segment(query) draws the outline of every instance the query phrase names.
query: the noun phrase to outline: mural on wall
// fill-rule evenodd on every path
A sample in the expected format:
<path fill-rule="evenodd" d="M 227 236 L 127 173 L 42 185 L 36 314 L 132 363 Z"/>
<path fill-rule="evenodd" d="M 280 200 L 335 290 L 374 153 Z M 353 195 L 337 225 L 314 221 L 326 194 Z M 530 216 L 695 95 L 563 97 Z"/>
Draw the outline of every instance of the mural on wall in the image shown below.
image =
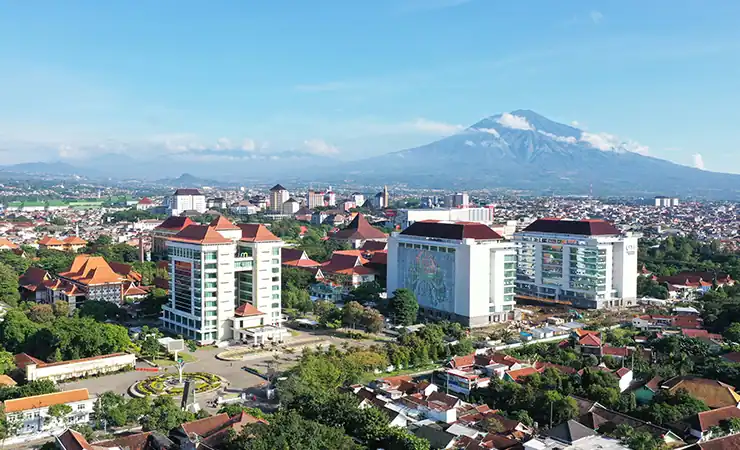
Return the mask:
<path fill-rule="evenodd" d="M 454 313 L 455 254 L 442 247 L 437 251 L 409 248 L 399 248 L 399 277 L 400 285 L 413 291 L 422 307 L 433 308 Z"/>

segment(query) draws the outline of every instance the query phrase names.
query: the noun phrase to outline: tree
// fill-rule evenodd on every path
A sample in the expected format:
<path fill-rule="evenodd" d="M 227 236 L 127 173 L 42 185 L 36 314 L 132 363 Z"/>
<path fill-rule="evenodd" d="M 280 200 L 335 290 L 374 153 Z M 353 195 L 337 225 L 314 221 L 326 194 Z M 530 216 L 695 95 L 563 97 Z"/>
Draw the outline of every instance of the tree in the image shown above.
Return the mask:
<path fill-rule="evenodd" d="M 141 342 L 140 346 L 142 355 L 143 355 L 151 359 L 156 359 L 160 352 L 160 344 L 157 335 L 153 333 L 148 333 Z"/>
<path fill-rule="evenodd" d="M 66 419 L 68 415 L 72 413 L 72 407 L 66 404 L 56 404 L 50 406 L 48 410 L 48 414 L 56 423 L 60 423 L 66 426 Z"/>
<path fill-rule="evenodd" d="M 54 320 L 55 316 L 52 305 L 46 304 L 33 304 L 28 312 L 28 317 L 35 322 L 45 324 L 43 323 L 48 323 Z"/>
<path fill-rule="evenodd" d="M 373 333 L 377 333 L 382 330 L 385 323 L 385 320 L 378 310 L 371 308 L 365 308 L 361 319 L 362 325 L 366 328 L 368 332 Z"/>
<path fill-rule="evenodd" d="M 314 281 L 315 279 L 313 274 L 307 270 L 291 267 L 283 267 L 281 273 L 282 289 L 286 290 L 290 287 L 300 290 L 307 290 Z"/>
<path fill-rule="evenodd" d="M 197 343 L 191 340 L 187 340 L 189 341 L 186 341 L 187 346 L 190 352 L 194 352 L 197 351 L 198 347 Z"/>
<path fill-rule="evenodd" d="M 188 412 L 182 411 L 179 406 L 175 404 L 173 399 L 168 396 L 161 396 L 154 399 L 151 409 L 148 414 L 139 418 L 144 431 L 159 431 L 165 434 L 182 423 L 190 421 L 194 419 L 194 415 Z"/>
<path fill-rule="evenodd" d="M 17 306 L 20 299 L 20 295 L 18 289 L 18 276 L 14 270 L 8 265 L 0 263 L 0 301 L 1 301 L 11 306 Z"/>
<path fill-rule="evenodd" d="M 267 415 L 258 408 L 247 407 L 239 404 L 229 404 L 223 406 L 217 413 L 221 414 L 225 413 L 231 417 L 235 416 L 243 412 L 248 414 L 258 419 L 266 419 Z"/>
<path fill-rule="evenodd" d="M 414 324 L 418 315 L 419 305 L 417 299 L 413 292 L 408 289 L 402 288 L 394 291 L 393 296 L 390 301 L 390 308 L 391 314 L 394 319 L 396 324 L 408 326 Z"/>
<path fill-rule="evenodd" d="M 260 423 L 246 425 L 238 436 L 232 436 L 224 446 L 224 450 L 272 450 L 276 449 L 291 450 L 295 449 L 312 450 L 334 449 L 339 450 L 354 450 L 362 448 L 353 441 L 350 437 L 345 435 L 342 430 L 321 424 L 311 420 L 306 420 L 294 411 L 278 412 L 272 416 L 268 424 Z"/>
<path fill-rule="evenodd" d="M 350 291 L 349 295 L 351 299 L 364 305 L 367 303 L 372 303 L 376 304 L 380 302 L 380 294 L 384 291 L 377 281 L 363 283 Z"/>
<path fill-rule="evenodd" d="M 60 317 L 68 317 L 70 312 L 69 303 L 63 300 L 57 300 L 53 305 L 53 312 L 55 316 Z"/>
<path fill-rule="evenodd" d="M 9 372 L 16 367 L 14 358 L 13 354 L 4 350 L 0 349 L 0 374 L 5 374 Z"/>
<path fill-rule="evenodd" d="M 734 322 L 724 331 L 723 336 L 728 341 L 736 343 L 740 343 L 740 322 Z"/>
<path fill-rule="evenodd" d="M 343 324 L 355 328 L 357 324 L 361 321 L 364 313 L 364 308 L 358 303 L 353 301 L 346 304 L 342 310 L 342 320 Z"/>

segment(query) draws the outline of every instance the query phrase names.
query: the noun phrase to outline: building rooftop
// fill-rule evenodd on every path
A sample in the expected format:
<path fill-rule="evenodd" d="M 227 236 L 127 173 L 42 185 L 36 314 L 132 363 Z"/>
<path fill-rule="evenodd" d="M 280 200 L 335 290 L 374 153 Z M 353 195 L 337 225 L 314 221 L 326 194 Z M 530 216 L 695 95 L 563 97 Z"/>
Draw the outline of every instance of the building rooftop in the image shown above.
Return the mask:
<path fill-rule="evenodd" d="M 280 184 L 277 184 L 270 189 L 271 192 L 280 191 L 286 191 L 287 189 Z"/>
<path fill-rule="evenodd" d="M 238 226 L 242 232 L 242 236 L 241 241 L 250 242 L 263 242 L 280 241 L 280 238 L 276 237 L 264 224 L 239 224 Z"/>
<path fill-rule="evenodd" d="M 161 224 L 154 229 L 166 230 L 170 230 L 174 231 L 183 229 L 190 225 L 194 225 L 195 224 L 190 218 L 182 216 L 170 216 Z"/>
<path fill-rule="evenodd" d="M 48 407 L 54 405 L 81 401 L 90 399 L 88 389 L 84 388 L 47 394 L 8 400 L 4 401 L 4 412 L 9 413 L 24 411 L 32 409 Z"/>
<path fill-rule="evenodd" d="M 226 244 L 234 242 L 226 238 L 213 228 L 206 225 L 190 225 L 183 229 L 170 239 L 170 240 L 179 242 L 201 244 Z"/>
<path fill-rule="evenodd" d="M 115 272 L 102 256 L 78 255 L 75 258 L 69 271 L 60 273 L 60 276 L 84 285 L 98 285 L 114 283 L 119 283 L 123 281 L 123 277 Z"/>
<path fill-rule="evenodd" d="M 502 236 L 497 233 L 489 227 L 481 223 L 465 222 L 453 222 L 429 220 L 415 222 L 399 234 L 406 236 L 414 236 L 443 239 L 460 240 L 466 239 L 489 240 L 502 240 Z"/>
<path fill-rule="evenodd" d="M 620 235 L 623 233 L 610 223 L 604 220 L 593 219 L 587 220 L 570 220 L 555 218 L 543 218 L 535 221 L 523 230 L 525 232 L 530 232 L 562 234 L 590 236 L 609 235 Z"/>
<path fill-rule="evenodd" d="M 177 189 L 174 194 L 176 196 L 184 196 L 199 195 L 203 195 L 198 189 L 190 188 L 185 188 L 183 189 Z"/>
<path fill-rule="evenodd" d="M 362 213 L 358 213 L 346 228 L 334 233 L 331 237 L 335 239 L 346 240 L 362 240 L 385 239 L 387 238 L 386 234 L 371 225 L 370 224 Z"/>

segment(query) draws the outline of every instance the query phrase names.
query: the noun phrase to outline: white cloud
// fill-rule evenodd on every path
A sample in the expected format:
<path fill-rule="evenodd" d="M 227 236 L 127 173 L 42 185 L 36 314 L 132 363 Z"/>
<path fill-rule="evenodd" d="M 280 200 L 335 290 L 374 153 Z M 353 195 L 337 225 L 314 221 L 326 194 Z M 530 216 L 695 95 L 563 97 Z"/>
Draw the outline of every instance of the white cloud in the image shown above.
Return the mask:
<path fill-rule="evenodd" d="M 578 121 L 575 120 L 571 122 L 571 126 L 576 127 L 578 127 L 580 125 Z"/>
<path fill-rule="evenodd" d="M 241 150 L 248 152 L 254 151 L 257 147 L 256 142 L 252 139 L 245 138 L 243 142 L 241 148 Z"/>
<path fill-rule="evenodd" d="M 215 150 L 225 150 L 232 149 L 233 147 L 232 142 L 227 138 L 222 138 L 224 137 L 217 139 Z"/>
<path fill-rule="evenodd" d="M 600 12 L 595 10 L 590 12 L 589 16 L 591 20 L 594 24 L 598 24 L 604 19 L 604 15 Z"/>
<path fill-rule="evenodd" d="M 474 147 L 476 145 L 473 141 L 467 140 L 466 140 L 464 144 L 467 146 L 472 147 Z"/>
<path fill-rule="evenodd" d="M 339 149 L 336 147 L 320 139 L 313 139 L 309 140 L 305 140 L 303 143 L 307 151 L 316 155 L 334 155 L 339 153 Z"/>
<path fill-rule="evenodd" d="M 427 132 L 437 134 L 454 134 L 464 129 L 462 125 L 443 123 L 422 118 L 418 118 L 409 125 L 417 131 Z"/>
<path fill-rule="evenodd" d="M 477 131 L 487 133 L 493 135 L 497 137 L 500 137 L 500 135 L 496 129 L 492 128 L 478 128 L 474 130 Z"/>
<path fill-rule="evenodd" d="M 574 144 L 577 142 L 577 138 L 570 136 L 561 136 L 539 130 L 537 130 L 538 132 L 539 133 L 559 142 Z"/>
<path fill-rule="evenodd" d="M 534 127 L 528 122 L 526 118 L 519 116 L 513 115 L 509 113 L 503 113 L 496 121 L 503 126 L 509 128 L 513 129 L 526 130 L 534 130 Z"/>
<path fill-rule="evenodd" d="M 702 155 L 698 153 L 692 155 L 693 159 L 693 166 L 698 169 L 703 170 L 705 170 L 705 166 Z"/>
<path fill-rule="evenodd" d="M 606 133 L 596 133 L 582 132 L 580 140 L 589 144 L 596 149 L 604 151 L 629 152 L 645 155 L 649 154 L 649 147 L 630 140 L 623 140 L 614 135 Z"/>

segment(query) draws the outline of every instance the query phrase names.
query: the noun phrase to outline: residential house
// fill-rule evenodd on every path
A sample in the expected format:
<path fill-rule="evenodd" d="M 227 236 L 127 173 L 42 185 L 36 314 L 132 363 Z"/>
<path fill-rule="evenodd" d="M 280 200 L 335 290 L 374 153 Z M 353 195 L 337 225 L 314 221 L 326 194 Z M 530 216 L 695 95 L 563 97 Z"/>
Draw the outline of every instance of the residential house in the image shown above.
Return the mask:
<path fill-rule="evenodd" d="M 147 197 L 143 197 L 137 202 L 136 207 L 137 210 L 147 210 L 152 209 L 155 205 L 153 201 L 149 198 Z"/>
<path fill-rule="evenodd" d="M 46 236 L 38 241 L 38 245 L 40 249 L 51 250 L 64 251 L 65 247 L 64 242 L 60 240 L 50 236 Z"/>
<path fill-rule="evenodd" d="M 549 430 L 543 435 L 533 439 L 524 443 L 524 450 L 577 450 L 598 449 L 621 450 L 626 450 L 630 449 L 615 439 L 601 436 L 592 429 L 582 424 L 575 420 L 570 420 Z"/>
<path fill-rule="evenodd" d="M 671 393 L 675 393 L 679 390 L 684 390 L 694 397 L 704 402 L 710 408 L 715 409 L 730 406 L 738 406 L 740 403 L 740 394 L 736 393 L 735 388 L 725 383 L 714 380 L 687 375 L 685 376 L 679 376 L 663 381 L 660 388 L 666 390 Z"/>
<path fill-rule="evenodd" d="M 635 395 L 638 405 L 649 404 L 660 389 L 660 384 L 663 380 L 662 378 L 656 376 L 651 379 L 642 386 L 638 388 L 633 391 Z"/>
<path fill-rule="evenodd" d="M 740 409 L 736 406 L 727 406 L 721 408 L 700 412 L 696 414 L 689 420 L 690 425 L 689 434 L 701 441 L 711 439 L 714 428 L 719 426 L 721 422 L 733 418 L 740 418 Z"/>
<path fill-rule="evenodd" d="M 256 418 L 249 414 L 243 412 L 232 417 L 227 414 L 223 413 L 212 416 L 206 418 L 184 423 L 170 432 L 169 437 L 172 441 L 178 445 L 181 450 L 192 450 L 218 448 L 223 445 L 231 432 L 238 434 L 245 425 L 256 423 L 268 424 L 265 420 Z"/>
<path fill-rule="evenodd" d="M 424 425 L 411 428 L 410 431 L 416 436 L 429 442 L 431 449 L 452 449 L 457 438 L 454 434 L 449 433 L 445 431 L 437 424 L 433 424 L 431 425 Z"/>
<path fill-rule="evenodd" d="M 63 241 L 65 251 L 69 251 L 76 252 L 86 247 L 87 241 L 76 236 L 67 236 Z"/>
<path fill-rule="evenodd" d="M 284 267 L 311 268 L 319 267 L 322 264 L 313 260 L 308 257 L 305 251 L 299 249 L 284 247 L 281 250 L 281 262 Z"/>
<path fill-rule="evenodd" d="M 15 244 L 6 238 L 0 238 L 0 250 L 15 250 L 19 248 L 20 247 L 16 244 Z"/>
<path fill-rule="evenodd" d="M 175 448 L 175 444 L 166 436 L 158 432 L 144 432 L 122 436 L 109 440 L 97 442 L 90 444 L 82 434 L 72 429 L 68 429 L 56 436 L 55 441 L 56 446 L 61 450 L 167 450 L 171 450 Z"/>
<path fill-rule="evenodd" d="M 95 399 L 90 397 L 87 389 L 72 390 L 8 400 L 2 403 L 7 420 L 18 424 L 17 435 L 26 441 L 52 435 L 59 432 L 69 425 L 87 424 L 93 411 Z M 57 405 L 67 405 L 71 408 L 71 412 L 61 419 L 56 418 L 49 413 Z"/>
<path fill-rule="evenodd" d="M 367 240 L 380 241 L 387 241 L 387 235 L 370 224 L 362 213 L 358 213 L 346 228 L 334 233 L 329 237 L 333 240 L 349 243 L 354 249 L 360 249 Z"/>
<path fill-rule="evenodd" d="M 240 215 L 250 215 L 257 214 L 261 209 L 256 205 L 247 200 L 243 200 L 236 202 L 232 203 L 229 208 L 232 213 Z"/>

